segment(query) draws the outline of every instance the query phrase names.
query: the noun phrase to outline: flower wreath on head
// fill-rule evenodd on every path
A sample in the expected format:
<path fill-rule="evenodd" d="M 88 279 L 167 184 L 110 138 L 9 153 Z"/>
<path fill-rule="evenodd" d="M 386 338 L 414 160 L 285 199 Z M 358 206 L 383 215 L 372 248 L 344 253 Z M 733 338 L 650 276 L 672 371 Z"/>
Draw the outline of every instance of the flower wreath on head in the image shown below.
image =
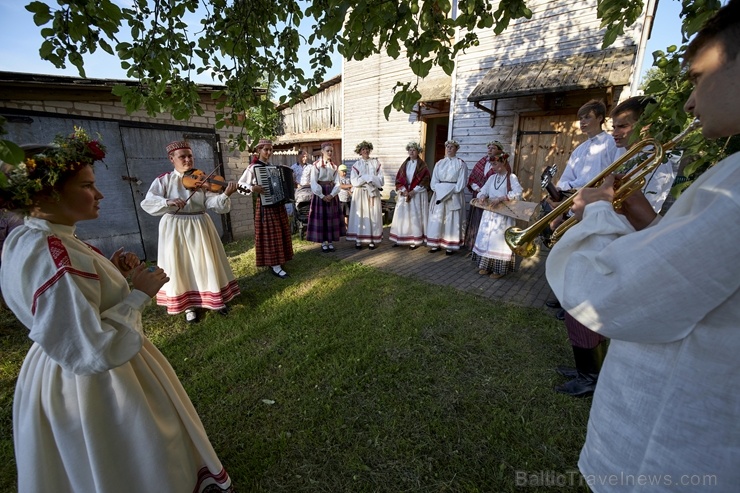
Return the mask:
<path fill-rule="evenodd" d="M 411 141 L 413 142 L 409 142 L 406 146 L 406 150 L 409 151 L 413 149 L 414 149 L 419 153 L 423 152 L 423 148 L 418 144 L 420 143 L 415 142 Z"/>
<path fill-rule="evenodd" d="M 501 142 L 494 140 L 489 142 L 488 141 L 487 148 L 493 147 L 492 146 L 497 148 L 501 151 L 503 151 L 503 145 Z"/>
<path fill-rule="evenodd" d="M 460 147 L 459 143 L 455 140 L 454 139 L 450 139 L 445 142 L 445 147 L 449 145 L 453 145 L 457 148 L 459 148 Z"/>
<path fill-rule="evenodd" d="M 41 146 L 39 152 L 29 156 L 22 162 L 16 166 L 5 165 L 3 170 L 7 178 L 7 186 L 0 191 L 0 208 L 15 209 L 25 209 L 32 205 L 34 196 L 45 189 L 52 189 L 64 178 L 89 165 L 104 158 L 106 149 L 100 140 L 100 134 L 96 140 L 90 138 L 84 129 L 75 126 L 72 134 L 68 136 L 57 135 L 49 146 Z"/>
<path fill-rule="evenodd" d="M 362 148 L 366 148 L 370 151 L 374 150 L 373 149 L 373 144 L 367 141 L 363 141 L 358 144 L 355 148 L 355 152 L 356 154 L 360 154 Z"/>

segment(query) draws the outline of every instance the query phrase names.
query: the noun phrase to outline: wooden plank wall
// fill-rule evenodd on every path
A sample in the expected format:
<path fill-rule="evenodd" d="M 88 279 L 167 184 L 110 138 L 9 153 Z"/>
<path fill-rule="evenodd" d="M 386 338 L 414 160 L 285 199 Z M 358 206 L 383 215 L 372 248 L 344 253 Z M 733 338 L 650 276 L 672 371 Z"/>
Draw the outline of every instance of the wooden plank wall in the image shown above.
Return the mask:
<path fill-rule="evenodd" d="M 536 103 L 536 97 L 526 97 L 499 100 L 494 128 L 490 127 L 490 115 L 467 101 L 467 97 L 481 81 L 490 68 L 511 63 L 519 63 L 592 51 L 600 49 L 604 32 L 596 15 L 596 0 L 586 0 L 579 2 L 568 0 L 530 0 L 527 5 L 533 12 L 532 20 L 520 19 L 512 22 L 508 29 L 497 37 L 492 30 L 478 30 L 480 45 L 458 55 L 454 91 L 452 135 L 461 145 L 459 155 L 471 166 L 486 153 L 486 143 L 495 139 L 507 145 L 507 151 L 516 150 L 516 132 L 520 116 L 532 111 L 543 110 Z M 618 47 L 639 43 L 643 20 L 641 19 L 619 38 L 613 46 Z M 626 97 L 630 94 L 628 89 L 622 92 Z M 491 102 L 484 102 L 484 106 L 491 106 Z"/>
<path fill-rule="evenodd" d="M 457 64 L 453 79 L 449 119 L 453 123 L 450 135 L 461 144 L 458 154 L 470 168 L 486 153 L 486 144 L 493 139 L 504 143 L 507 152 L 514 153 L 517 148 L 517 132 L 522 117 L 543 110 L 542 99 L 535 96 L 499 100 L 496 107 L 495 126 L 491 126 L 491 116 L 467 101 L 467 97 L 492 67 L 600 50 L 604 32 L 596 15 L 597 0 L 574 2 L 570 0 L 528 0 L 528 6 L 533 12 L 533 18 L 513 21 L 507 30 L 497 37 L 491 29 L 477 31 L 481 43 L 458 55 Z M 360 62 L 345 59 L 343 71 L 343 154 L 345 163 L 354 162 L 354 146 L 364 139 L 373 142 L 375 149 L 372 155 L 380 159 L 384 166 L 387 184 L 391 181 L 406 155 L 405 146 L 411 140 L 422 140 L 423 125 L 414 113 L 408 115 L 393 111 L 387 122 L 383 115 L 383 108 L 392 101 L 394 87 L 397 81 L 406 82 L 412 77 L 405 56 L 394 60 L 386 54 L 378 54 Z M 618 47 L 639 44 L 645 15 L 612 45 Z M 624 99 L 631 94 L 628 87 L 620 93 Z M 442 74 L 440 67 L 434 67 L 433 75 Z M 491 108 L 491 100 L 482 103 Z M 574 109 L 572 115 L 563 117 L 575 119 Z"/>
<path fill-rule="evenodd" d="M 342 149 L 343 162 L 349 166 L 354 163 L 358 157 L 354 150 L 357 144 L 364 140 L 372 142 L 374 149 L 370 156 L 379 159 L 384 169 L 386 184 L 383 193 L 384 198 L 388 198 L 393 187 L 396 173 L 408 154 L 404 147 L 411 141 L 421 142 L 422 138 L 422 125 L 415 113 L 407 114 L 393 110 L 386 121 L 383 111 L 384 107 L 391 103 L 394 94 L 393 89 L 397 81 L 405 82 L 410 80 L 413 75 L 409 72 L 406 58 L 402 56 L 395 60 L 385 55 L 376 54 L 362 61 L 345 60 L 343 77 L 344 97 L 344 119 Z M 439 77 L 443 72 L 439 67 L 435 67 L 429 77 Z"/>
<path fill-rule="evenodd" d="M 342 109 L 341 105 L 342 95 L 342 84 L 338 83 L 321 91 L 292 107 L 288 107 L 281 111 L 282 120 L 277 134 L 287 137 L 298 134 L 313 133 L 331 129 L 337 129 L 342 127 Z"/>

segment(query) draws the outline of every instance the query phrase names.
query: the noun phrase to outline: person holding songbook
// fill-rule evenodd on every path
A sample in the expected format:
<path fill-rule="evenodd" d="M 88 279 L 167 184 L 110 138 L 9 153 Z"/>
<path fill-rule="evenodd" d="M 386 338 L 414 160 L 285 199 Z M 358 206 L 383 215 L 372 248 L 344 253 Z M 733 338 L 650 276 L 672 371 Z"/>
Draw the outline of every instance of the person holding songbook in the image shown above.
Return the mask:
<path fill-rule="evenodd" d="M 352 196 L 346 237 L 347 241 L 354 241 L 357 249 L 361 249 L 363 244 L 367 244 L 370 249 L 374 249 L 382 240 L 383 234 L 383 218 L 381 200 L 381 192 L 384 185 L 384 177 L 382 165 L 377 158 L 371 158 L 370 154 L 373 149 L 373 144 L 367 141 L 363 141 L 356 146 L 355 152 L 361 156 L 352 166 L 350 176 L 352 187 Z"/>
<path fill-rule="evenodd" d="M 460 249 L 462 242 L 463 213 L 465 209 L 464 196 L 464 189 L 467 183 L 467 168 L 465 162 L 456 155 L 460 144 L 454 140 L 445 141 L 446 156 L 435 164 L 430 183 L 433 193 L 430 199 L 430 207 L 427 225 L 427 244 L 429 248 L 428 253 L 434 253 L 444 248 L 447 255 L 451 255 Z"/>

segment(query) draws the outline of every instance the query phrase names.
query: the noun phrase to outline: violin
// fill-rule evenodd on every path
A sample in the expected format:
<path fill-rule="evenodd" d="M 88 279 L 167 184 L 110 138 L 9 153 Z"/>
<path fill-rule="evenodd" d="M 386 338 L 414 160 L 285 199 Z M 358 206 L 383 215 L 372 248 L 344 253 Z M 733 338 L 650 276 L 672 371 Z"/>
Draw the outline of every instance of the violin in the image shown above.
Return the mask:
<path fill-rule="evenodd" d="M 182 180 L 184 187 L 188 190 L 197 190 L 205 188 L 208 191 L 215 193 L 221 193 L 228 185 L 228 183 L 224 181 L 224 178 L 218 175 L 207 175 L 204 171 L 197 169 L 192 169 L 184 175 Z"/>

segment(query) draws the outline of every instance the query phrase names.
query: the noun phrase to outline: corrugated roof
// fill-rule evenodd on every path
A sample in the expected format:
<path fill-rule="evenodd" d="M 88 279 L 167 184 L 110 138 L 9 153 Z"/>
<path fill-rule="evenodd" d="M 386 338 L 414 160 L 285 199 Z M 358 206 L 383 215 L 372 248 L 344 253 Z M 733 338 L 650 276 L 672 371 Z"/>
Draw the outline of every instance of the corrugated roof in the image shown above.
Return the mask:
<path fill-rule="evenodd" d="M 490 69 L 483 79 L 467 98 L 471 102 L 475 102 L 537 94 L 627 85 L 629 81 L 637 50 L 636 46 L 601 50 L 557 58 L 501 66 Z"/>

